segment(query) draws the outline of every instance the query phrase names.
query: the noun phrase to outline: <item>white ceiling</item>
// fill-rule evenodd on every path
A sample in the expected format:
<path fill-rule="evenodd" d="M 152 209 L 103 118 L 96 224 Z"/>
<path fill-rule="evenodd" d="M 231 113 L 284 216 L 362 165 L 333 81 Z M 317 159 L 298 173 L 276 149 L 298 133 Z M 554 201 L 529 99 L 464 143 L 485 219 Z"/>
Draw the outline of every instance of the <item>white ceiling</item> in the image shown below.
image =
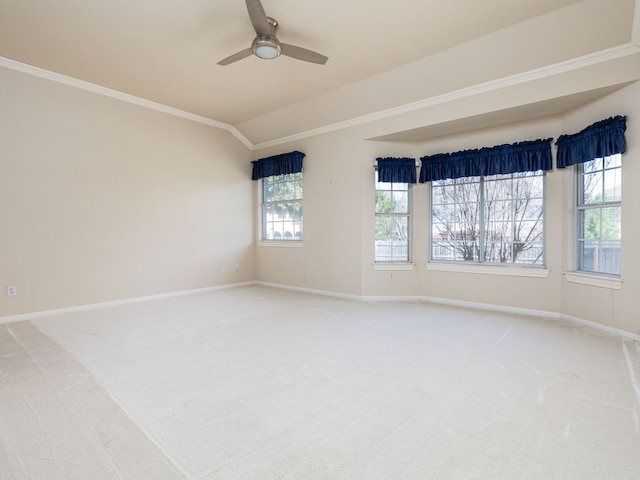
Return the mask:
<path fill-rule="evenodd" d="M 324 67 L 283 57 L 266 62 L 253 56 L 223 68 L 216 62 L 250 45 L 254 35 L 243 0 L 0 0 L 0 53 L 3 57 L 171 107 L 235 127 L 255 143 L 296 132 L 294 126 L 259 135 L 255 131 L 286 116 L 287 108 L 293 114 L 306 112 L 316 122 L 300 128 L 311 128 L 395 107 L 433 94 L 423 90 L 404 96 L 385 97 L 390 75 L 429 59 L 438 58 L 440 67 L 455 61 L 456 48 L 525 24 L 536 18 L 556 18 L 551 15 L 583 3 L 593 14 L 576 17 L 584 26 L 567 25 L 568 29 L 593 28 L 603 8 L 614 6 L 615 15 L 628 17 L 613 31 L 593 35 L 602 39 L 602 45 L 589 45 L 584 54 L 631 41 L 634 0 L 337 0 L 262 0 L 266 12 L 280 23 L 278 38 L 283 42 L 298 45 L 327 55 L 330 59 Z M 556 43 L 538 56 L 535 49 L 522 50 L 537 67 L 568 58 L 557 53 L 567 46 Z M 544 46 L 545 31 L 537 38 L 512 36 L 525 44 Z M 434 85 L 441 83 L 439 94 L 457 79 L 434 80 Z M 341 91 L 349 94 L 337 104 L 322 100 L 339 97 Z M 496 77 L 481 76 L 482 63 L 473 66 L 479 79 Z M 495 57 L 486 66 L 496 71 Z M 500 48 L 514 49 L 521 46 L 504 44 Z"/>

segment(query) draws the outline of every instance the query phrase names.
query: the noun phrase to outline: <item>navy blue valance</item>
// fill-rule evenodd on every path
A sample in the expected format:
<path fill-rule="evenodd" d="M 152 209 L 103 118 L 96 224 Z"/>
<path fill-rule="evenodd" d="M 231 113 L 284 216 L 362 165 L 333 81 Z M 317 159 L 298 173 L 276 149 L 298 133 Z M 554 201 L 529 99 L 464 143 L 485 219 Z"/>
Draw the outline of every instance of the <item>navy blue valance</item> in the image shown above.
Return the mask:
<path fill-rule="evenodd" d="M 252 161 L 253 167 L 252 176 L 252 180 L 258 180 L 262 178 L 279 175 L 298 173 L 302 171 L 303 158 L 305 154 L 297 150 L 292 152 L 276 155 Z"/>
<path fill-rule="evenodd" d="M 388 157 L 384 158 L 377 158 L 378 181 L 383 182 L 412 183 L 416 183 L 417 177 L 415 159 L 411 158 L 395 158 Z"/>
<path fill-rule="evenodd" d="M 626 127 L 626 116 L 616 116 L 595 123 L 575 134 L 567 135 L 561 135 L 556 142 L 557 148 L 557 168 L 561 168 L 620 153 L 624 153 L 626 149 L 625 131 Z"/>
<path fill-rule="evenodd" d="M 443 153 L 421 157 L 420 184 L 435 180 L 450 179 L 474 176 L 483 176 L 545 170 L 552 170 L 551 138 L 481 148 L 450 153 Z"/>

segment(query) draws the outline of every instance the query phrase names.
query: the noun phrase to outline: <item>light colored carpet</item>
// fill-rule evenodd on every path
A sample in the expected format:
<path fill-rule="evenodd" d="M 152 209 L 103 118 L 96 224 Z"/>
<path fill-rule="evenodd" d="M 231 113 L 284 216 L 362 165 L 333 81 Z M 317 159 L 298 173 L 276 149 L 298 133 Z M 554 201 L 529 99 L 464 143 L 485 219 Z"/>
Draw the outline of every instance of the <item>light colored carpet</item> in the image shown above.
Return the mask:
<path fill-rule="evenodd" d="M 563 322 L 435 306 L 422 303 L 364 303 L 257 287 L 245 287 L 51 317 L 29 322 L 6 324 L 1 342 L 0 462 L 0 478 L 144 479 L 233 480 L 298 479 L 302 480 L 527 479 L 640 479 L 640 400 L 638 388 L 640 349 L 636 343 Z M 31 335 L 48 346 L 43 350 L 31 342 Z"/>

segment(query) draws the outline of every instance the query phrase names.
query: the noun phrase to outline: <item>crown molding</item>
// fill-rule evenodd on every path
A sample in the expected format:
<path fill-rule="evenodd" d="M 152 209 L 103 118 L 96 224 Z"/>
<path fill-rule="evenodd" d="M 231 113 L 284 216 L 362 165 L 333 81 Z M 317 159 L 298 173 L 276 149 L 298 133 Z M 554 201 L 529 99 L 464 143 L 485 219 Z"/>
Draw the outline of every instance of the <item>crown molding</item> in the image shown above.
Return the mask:
<path fill-rule="evenodd" d="M 259 150 L 381 120 L 450 102 L 530 82 L 547 78 L 640 53 L 640 0 L 636 0 L 634 15 L 633 42 L 625 44 L 528 71 L 438 95 L 414 102 L 335 123 L 260 143 L 254 144 L 234 126 L 189 112 L 71 77 L 0 56 L 0 67 L 6 68 L 42 78 L 178 117 L 228 131 L 250 150 Z"/>
<path fill-rule="evenodd" d="M 414 102 L 339 122 L 280 138 L 253 145 L 255 150 L 275 146 L 282 144 L 365 124 L 412 112 L 426 108 L 478 95 L 551 77 L 640 53 L 640 46 L 632 42 L 543 67 L 464 88 L 438 95 Z"/>
<path fill-rule="evenodd" d="M 34 66 L 4 57 L 0 57 L 0 66 L 16 71 L 87 91 L 160 112 L 210 126 L 216 128 L 228 131 L 249 149 L 253 149 L 253 144 L 233 126 L 228 124 L 149 100 L 71 77 Z"/>

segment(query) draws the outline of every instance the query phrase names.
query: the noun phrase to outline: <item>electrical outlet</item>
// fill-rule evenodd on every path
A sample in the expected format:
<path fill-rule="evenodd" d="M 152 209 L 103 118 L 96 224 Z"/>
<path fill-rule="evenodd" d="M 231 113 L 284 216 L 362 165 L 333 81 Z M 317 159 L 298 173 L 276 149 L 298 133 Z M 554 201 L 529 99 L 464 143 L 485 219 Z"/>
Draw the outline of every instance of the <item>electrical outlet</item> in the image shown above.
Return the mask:
<path fill-rule="evenodd" d="M 13 296 L 17 295 L 17 291 L 15 286 L 8 286 L 7 289 L 7 295 L 9 296 Z"/>
<path fill-rule="evenodd" d="M 234 267 L 234 271 L 237 272 L 239 271 L 240 267 L 237 263 Z"/>
<path fill-rule="evenodd" d="M 390 280 L 394 280 L 395 279 L 395 275 L 394 273 L 390 273 L 389 278 Z"/>

